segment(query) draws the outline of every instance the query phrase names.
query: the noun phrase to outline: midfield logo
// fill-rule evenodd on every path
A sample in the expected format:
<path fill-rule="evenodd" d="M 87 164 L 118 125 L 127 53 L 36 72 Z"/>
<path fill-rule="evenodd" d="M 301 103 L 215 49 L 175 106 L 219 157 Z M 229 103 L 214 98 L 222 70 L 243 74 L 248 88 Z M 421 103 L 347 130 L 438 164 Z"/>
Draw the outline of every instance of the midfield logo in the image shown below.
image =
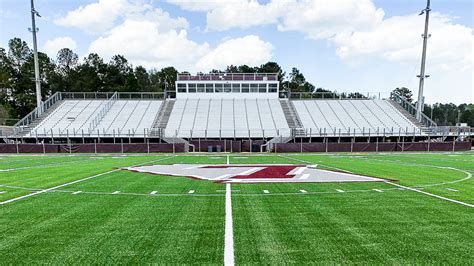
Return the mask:
<path fill-rule="evenodd" d="M 330 171 L 321 169 L 317 169 L 317 165 L 290 165 L 286 164 L 272 165 L 208 165 L 182 164 L 174 164 L 172 165 L 156 165 L 133 167 L 125 168 L 125 170 L 167 176 L 179 176 L 212 181 L 229 183 L 253 183 L 276 182 L 352 182 L 383 181 L 383 179 L 363 176 L 350 173 Z"/>

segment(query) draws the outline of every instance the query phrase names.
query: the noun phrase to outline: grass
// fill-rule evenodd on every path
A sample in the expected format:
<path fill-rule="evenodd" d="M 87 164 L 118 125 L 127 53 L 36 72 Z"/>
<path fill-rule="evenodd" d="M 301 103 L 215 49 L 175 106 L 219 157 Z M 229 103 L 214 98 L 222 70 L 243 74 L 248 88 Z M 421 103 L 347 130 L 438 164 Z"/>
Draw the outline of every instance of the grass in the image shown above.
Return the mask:
<path fill-rule="evenodd" d="M 474 259 L 472 250 L 474 235 L 474 212 L 472 208 L 407 190 L 401 190 L 388 183 L 232 184 L 232 190 L 235 260 L 236 264 L 301 264 L 306 263 L 333 264 L 471 264 Z M 223 184 L 178 177 L 167 177 L 119 170 L 112 173 L 63 187 L 59 191 L 44 193 L 0 206 L 0 263 L 5 264 L 35 264 L 52 263 L 109 264 L 116 263 L 139 264 L 160 263 L 175 264 L 224 264 L 225 188 Z M 332 167 L 367 175 L 398 180 L 400 185 L 420 188 L 425 191 L 474 205 L 474 178 L 466 179 L 474 170 L 474 152 L 461 153 L 321 154 L 256 155 L 234 154 L 229 157 L 230 164 L 316 164 L 323 169 Z M 6 156 L 0 157 L 0 170 L 10 170 L 0 172 L 0 202 L 30 193 L 35 190 L 49 188 L 122 167 L 140 164 L 226 164 L 228 155 L 130 156 Z M 148 195 L 152 191 L 159 191 L 155 196 Z M 74 196 L 73 191 L 84 191 Z"/>

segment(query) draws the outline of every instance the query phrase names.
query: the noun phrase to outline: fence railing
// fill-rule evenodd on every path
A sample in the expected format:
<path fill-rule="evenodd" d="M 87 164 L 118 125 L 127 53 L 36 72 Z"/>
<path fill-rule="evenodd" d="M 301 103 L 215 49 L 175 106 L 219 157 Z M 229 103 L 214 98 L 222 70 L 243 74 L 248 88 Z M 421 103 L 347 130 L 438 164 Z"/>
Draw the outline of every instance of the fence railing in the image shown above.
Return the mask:
<path fill-rule="evenodd" d="M 407 101 L 404 97 L 398 94 L 399 93 L 392 92 L 389 98 L 398 104 L 403 108 L 410 114 L 415 117 L 416 117 L 417 112 L 417 108 L 411 103 Z M 420 123 L 427 127 L 437 127 L 437 124 L 427 116 L 425 114 L 421 113 L 421 119 Z"/>
<path fill-rule="evenodd" d="M 335 92 L 294 92 L 280 91 L 279 98 L 287 98 L 293 100 L 297 100 L 320 99 L 335 100 L 344 99 L 382 99 L 390 97 L 388 93 L 378 92 L 355 93 Z"/>
<path fill-rule="evenodd" d="M 149 99 L 156 100 L 165 99 L 165 94 L 167 93 L 161 92 L 61 92 L 63 99 L 76 99 L 74 100 L 83 99 L 109 99 L 114 96 L 118 99 L 131 100 L 129 99 L 146 100 L 151 100 Z"/>
<path fill-rule="evenodd" d="M 181 73 L 177 75 L 177 81 L 236 81 L 278 81 L 278 73 L 212 73 L 206 74 L 200 73 L 195 75 L 187 73 Z"/>
<path fill-rule="evenodd" d="M 29 130 L 29 126 L 34 120 L 38 118 L 45 112 L 49 109 L 57 102 L 63 99 L 62 97 L 62 93 L 58 92 L 54 94 L 45 101 L 41 106 L 40 110 L 38 110 L 38 107 L 36 108 L 22 119 L 15 124 L 14 126 L 15 130 L 14 130 L 16 134 L 20 134 L 25 131 Z"/>
<path fill-rule="evenodd" d="M 343 130 L 337 129 L 317 128 L 294 129 L 286 128 L 274 130 L 174 130 L 158 128 L 138 130 L 132 129 L 128 129 L 124 130 L 120 129 L 97 129 L 90 131 L 72 128 L 62 130 L 57 128 L 49 130 L 44 129 L 41 131 L 32 131 L 28 137 L 37 138 L 150 138 L 172 138 L 195 139 L 267 139 L 277 138 L 281 139 L 296 138 L 316 138 L 325 137 L 329 138 L 340 137 L 364 137 L 368 138 L 373 137 L 428 137 L 465 136 L 463 137 L 474 136 L 474 129 L 467 127 L 462 128 L 458 127 L 436 127 L 426 130 L 416 128 L 397 128 L 357 129 Z"/>
<path fill-rule="evenodd" d="M 89 125 L 88 132 L 89 133 L 91 133 L 97 126 L 108 112 L 113 105 L 117 100 L 118 99 L 118 95 L 116 91 L 103 105 L 100 110 L 92 120 Z"/>

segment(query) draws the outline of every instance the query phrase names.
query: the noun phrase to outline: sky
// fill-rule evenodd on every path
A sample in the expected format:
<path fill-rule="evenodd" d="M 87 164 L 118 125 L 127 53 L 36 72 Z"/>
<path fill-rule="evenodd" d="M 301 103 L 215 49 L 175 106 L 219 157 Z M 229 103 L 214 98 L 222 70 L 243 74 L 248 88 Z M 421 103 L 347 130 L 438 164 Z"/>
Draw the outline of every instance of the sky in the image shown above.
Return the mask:
<path fill-rule="evenodd" d="M 149 69 L 175 66 L 179 71 L 206 72 L 212 69 L 223 69 L 228 65 L 260 65 L 268 61 L 278 62 L 286 72 L 290 72 L 292 67 L 298 68 L 310 82 L 319 87 L 340 92 L 360 92 L 386 96 L 396 87 L 408 87 L 417 95 L 421 56 L 424 16 L 417 15 L 426 7 L 426 0 L 158 0 L 35 0 L 36 8 L 41 15 L 37 20 L 39 49 L 55 59 L 59 49 L 69 47 L 82 58 L 93 51 L 108 61 L 113 55 L 122 54 L 135 66 L 142 65 Z M 426 74 L 430 75 L 425 84 L 425 103 L 474 103 L 473 75 L 474 69 L 473 0 L 431 0 L 430 36 L 428 45 Z M 0 47 L 6 47 L 10 38 L 19 37 L 31 44 L 30 0 L 0 0 Z"/>

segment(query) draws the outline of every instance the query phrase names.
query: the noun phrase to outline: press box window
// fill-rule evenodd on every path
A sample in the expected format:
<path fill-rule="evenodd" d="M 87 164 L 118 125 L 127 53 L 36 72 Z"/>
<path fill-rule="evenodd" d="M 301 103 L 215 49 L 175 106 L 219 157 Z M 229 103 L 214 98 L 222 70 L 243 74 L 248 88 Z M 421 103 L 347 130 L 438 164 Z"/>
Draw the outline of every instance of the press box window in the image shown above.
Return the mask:
<path fill-rule="evenodd" d="M 188 92 L 191 93 L 196 93 L 196 84 L 188 84 Z"/>
<path fill-rule="evenodd" d="M 267 91 L 267 84 L 259 84 L 259 93 L 266 93 Z"/>
<path fill-rule="evenodd" d="M 214 93 L 214 89 L 213 84 L 208 84 L 204 85 L 206 86 L 206 93 Z"/>
<path fill-rule="evenodd" d="M 230 93 L 231 91 L 231 84 L 224 84 L 224 92 L 226 93 Z"/>
<path fill-rule="evenodd" d="M 250 92 L 255 93 L 259 92 L 258 91 L 258 84 L 250 84 Z"/>
<path fill-rule="evenodd" d="M 278 85 L 276 84 L 269 84 L 269 93 L 276 93 L 278 88 Z"/>
<path fill-rule="evenodd" d="M 197 84 L 197 92 L 200 93 L 204 93 L 205 91 L 205 84 Z"/>
<path fill-rule="evenodd" d="M 178 84 L 178 92 L 181 93 L 186 93 L 186 84 Z"/>
<path fill-rule="evenodd" d="M 235 93 L 240 93 L 240 84 L 232 84 L 232 92 Z"/>
<path fill-rule="evenodd" d="M 218 93 L 222 93 L 223 91 L 223 84 L 215 84 L 215 92 Z"/>
<path fill-rule="evenodd" d="M 242 84 L 242 93 L 249 93 L 250 91 L 250 85 L 248 84 Z"/>

